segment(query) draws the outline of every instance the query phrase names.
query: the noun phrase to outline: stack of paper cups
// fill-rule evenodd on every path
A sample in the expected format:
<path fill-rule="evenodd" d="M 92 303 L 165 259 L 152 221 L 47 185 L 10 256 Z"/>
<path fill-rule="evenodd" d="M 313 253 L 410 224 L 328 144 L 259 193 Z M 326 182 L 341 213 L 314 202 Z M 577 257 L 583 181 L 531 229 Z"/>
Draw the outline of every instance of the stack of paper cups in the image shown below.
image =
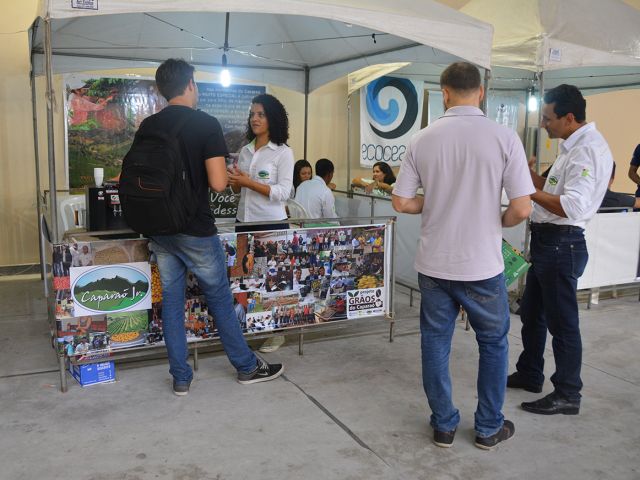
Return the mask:
<path fill-rule="evenodd" d="M 104 169 L 102 168 L 94 168 L 94 172 L 93 174 L 95 182 L 96 187 L 101 187 L 103 183 L 104 177 Z"/>

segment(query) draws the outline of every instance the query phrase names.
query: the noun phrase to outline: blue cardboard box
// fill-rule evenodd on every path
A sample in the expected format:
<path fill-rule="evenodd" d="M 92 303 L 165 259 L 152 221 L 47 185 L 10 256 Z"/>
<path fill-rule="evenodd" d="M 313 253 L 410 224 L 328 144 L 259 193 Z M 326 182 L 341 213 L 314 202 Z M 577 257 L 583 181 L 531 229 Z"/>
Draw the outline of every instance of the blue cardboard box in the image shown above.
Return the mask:
<path fill-rule="evenodd" d="M 69 370 L 72 375 L 80 384 L 83 387 L 95 384 L 115 382 L 115 365 L 113 361 L 109 362 L 104 362 L 91 364 L 77 365 L 70 364 Z"/>

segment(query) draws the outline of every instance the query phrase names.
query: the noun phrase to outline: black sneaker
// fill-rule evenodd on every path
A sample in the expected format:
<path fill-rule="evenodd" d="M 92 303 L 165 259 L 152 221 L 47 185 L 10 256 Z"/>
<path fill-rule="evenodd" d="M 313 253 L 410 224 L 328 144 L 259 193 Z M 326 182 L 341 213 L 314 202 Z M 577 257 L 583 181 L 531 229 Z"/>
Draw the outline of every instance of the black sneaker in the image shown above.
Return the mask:
<path fill-rule="evenodd" d="M 482 449 L 489 450 L 493 449 L 495 447 L 500 443 L 507 440 L 513 436 L 515 432 L 515 428 L 514 423 L 508 420 L 504 420 L 502 428 L 497 432 L 493 435 L 488 437 L 482 437 L 476 436 L 475 442 L 475 446 Z"/>
<path fill-rule="evenodd" d="M 187 383 L 177 383 L 175 379 L 173 381 L 173 393 L 178 396 L 184 396 L 188 394 L 189 392 L 191 381 Z"/>
<path fill-rule="evenodd" d="M 542 384 L 533 384 L 527 381 L 523 374 L 517 371 L 507 377 L 507 387 L 514 389 L 522 389 L 534 393 L 542 393 Z"/>
<path fill-rule="evenodd" d="M 245 373 L 239 372 L 237 379 L 240 384 L 250 384 L 269 381 L 279 377 L 284 371 L 283 365 L 279 364 L 269 364 L 258 358 L 258 366 L 252 373 Z"/>
<path fill-rule="evenodd" d="M 449 448 L 452 446 L 456 432 L 456 428 L 452 431 L 439 431 L 434 429 L 433 442 L 436 446 L 444 448 Z"/>

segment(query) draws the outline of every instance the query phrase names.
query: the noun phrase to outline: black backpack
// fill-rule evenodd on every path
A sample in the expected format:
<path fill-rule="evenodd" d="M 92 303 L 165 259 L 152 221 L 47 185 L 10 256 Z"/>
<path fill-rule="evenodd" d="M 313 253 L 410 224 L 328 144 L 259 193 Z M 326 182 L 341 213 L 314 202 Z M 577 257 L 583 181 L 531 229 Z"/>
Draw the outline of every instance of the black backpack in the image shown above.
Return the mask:
<path fill-rule="evenodd" d="M 169 132 L 158 129 L 148 119 L 136 133 L 132 146 L 123 160 L 119 191 L 120 200 L 125 221 L 134 231 L 146 235 L 168 235 L 182 232 L 194 218 L 198 208 L 198 189 L 192 185 L 190 169 L 178 134 L 188 119 L 192 117 L 192 112 L 183 115 Z"/>

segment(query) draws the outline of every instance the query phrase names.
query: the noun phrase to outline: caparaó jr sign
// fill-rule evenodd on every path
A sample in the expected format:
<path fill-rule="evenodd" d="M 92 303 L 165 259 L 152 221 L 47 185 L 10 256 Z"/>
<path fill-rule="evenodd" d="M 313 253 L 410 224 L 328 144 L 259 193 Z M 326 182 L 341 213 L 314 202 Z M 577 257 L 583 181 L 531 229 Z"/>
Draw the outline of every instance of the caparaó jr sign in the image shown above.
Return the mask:
<path fill-rule="evenodd" d="M 70 269 L 71 294 L 74 304 L 74 316 L 101 313 L 142 310 L 151 308 L 151 275 L 149 263 L 144 262 L 135 263 L 86 267 L 75 267 Z"/>

